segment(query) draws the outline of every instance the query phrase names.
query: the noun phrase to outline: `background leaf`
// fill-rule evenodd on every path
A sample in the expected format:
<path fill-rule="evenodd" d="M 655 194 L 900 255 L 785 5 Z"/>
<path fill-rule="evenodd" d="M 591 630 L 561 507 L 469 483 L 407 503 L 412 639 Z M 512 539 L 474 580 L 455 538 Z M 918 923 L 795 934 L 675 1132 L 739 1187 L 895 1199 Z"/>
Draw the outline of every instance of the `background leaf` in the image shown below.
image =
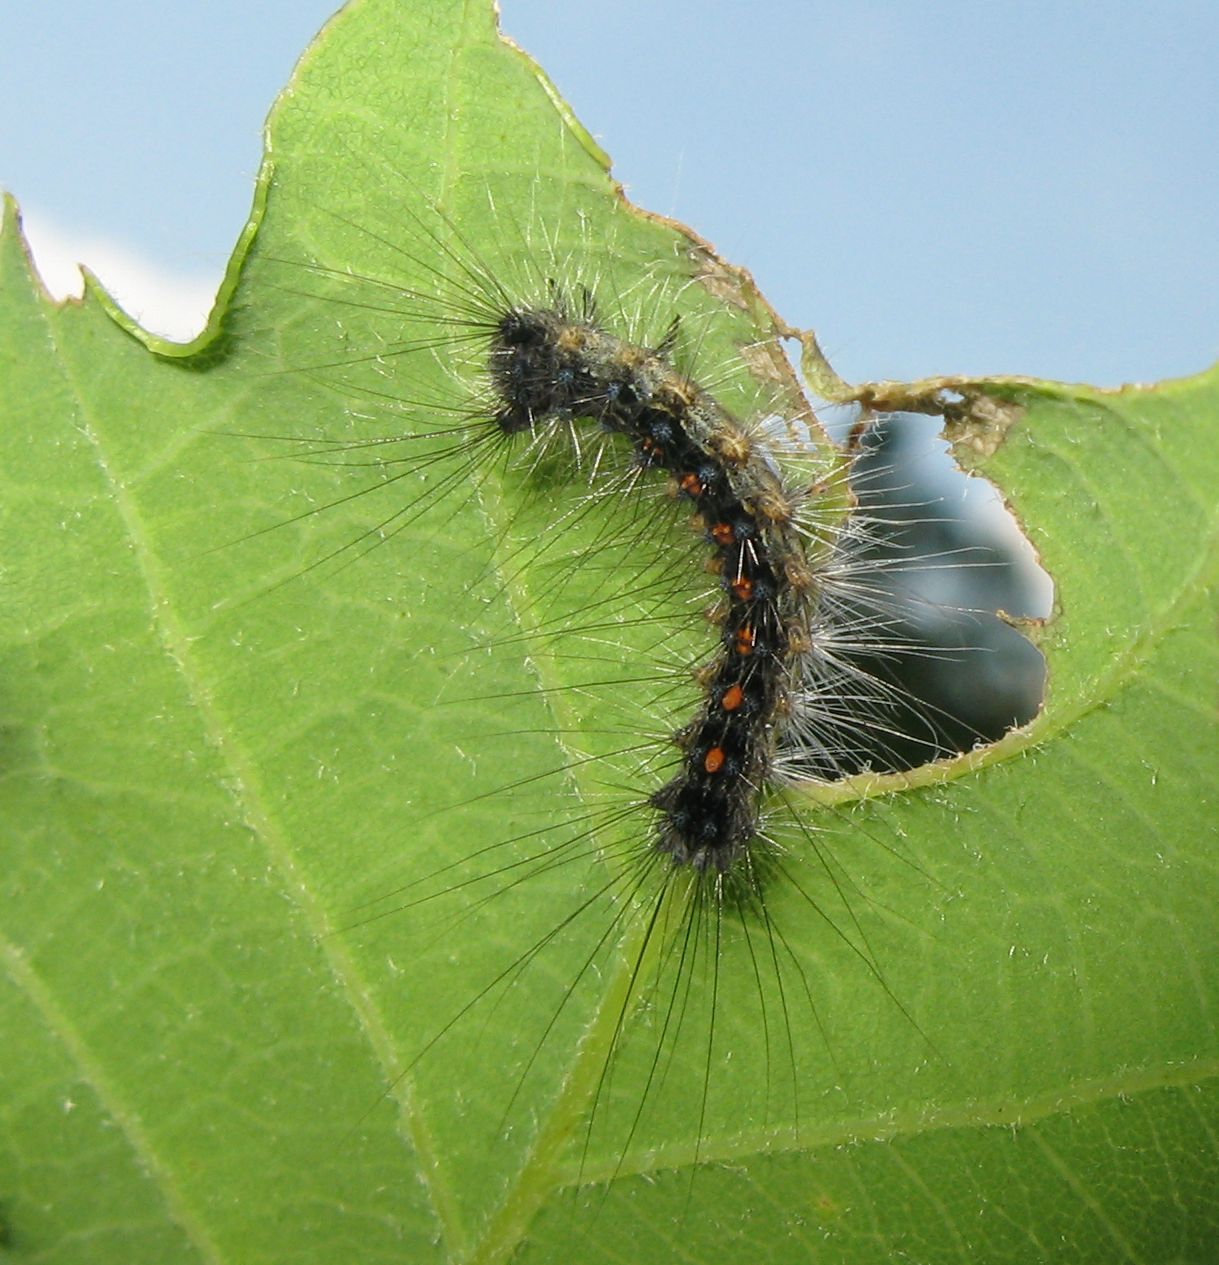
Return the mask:
<path fill-rule="evenodd" d="M 441 366 L 399 368 L 400 303 L 357 306 L 385 278 L 425 287 L 450 228 L 498 267 L 547 225 L 544 256 L 591 255 L 611 292 L 640 277 L 697 332 L 699 361 L 712 365 L 766 331 L 766 311 L 747 284 L 673 227 L 627 211 L 606 177 L 603 157 L 528 59 L 498 41 L 486 6 L 357 4 L 330 25 L 306 57 L 273 116 L 257 205 L 208 335 L 186 352 L 143 337 L 96 292 L 59 310 L 33 287 L 11 219 L 3 238 L 1 377 L 0 829 L 3 833 L 3 1077 L 0 1209 L 14 1259 L 115 1261 L 537 1259 L 1210 1260 L 1214 1226 L 1216 1014 L 1217 555 L 1219 387 L 1215 375 L 1116 394 L 1042 384 L 990 383 L 1007 429 L 971 424 L 957 438 L 1009 495 L 1055 580 L 1059 611 L 1042 638 L 1051 680 L 1043 716 L 984 754 L 810 796 L 818 855 L 794 832 L 807 884 L 844 874 L 850 911 L 824 896 L 831 925 L 780 884 L 773 911 L 815 987 L 817 1010 L 792 1013 L 799 1097 L 782 1087 L 783 1054 L 765 1049 L 754 979 L 726 973 L 705 1119 L 699 1042 L 680 1044 L 626 1154 L 622 1145 L 651 1066 L 648 1034 L 626 1048 L 587 1133 L 621 970 L 572 980 L 579 940 L 563 938 L 403 1077 L 427 1037 L 598 883 L 597 861 L 540 875 L 465 920 L 409 911 L 360 928 L 361 905 L 488 842 L 567 822 L 605 793 L 593 778 L 545 779 L 576 748 L 605 756 L 648 705 L 632 695 L 609 725 L 571 685 L 588 669 L 504 634 L 559 617 L 548 579 L 562 573 L 561 602 L 579 610 L 607 581 L 569 565 L 614 531 L 613 518 L 567 517 L 583 492 L 559 481 L 528 497 L 496 469 L 350 566 L 300 570 L 409 503 L 402 484 L 307 515 L 385 475 L 273 459 L 300 449 L 216 432 L 347 440 L 402 414 L 389 395 L 452 396 Z M 693 662 L 706 630 L 622 619 L 612 645 Z M 524 576 L 511 559 L 558 515 L 563 549 Z M 737 371 L 721 388 L 735 406 L 780 399 L 784 385 Z M 837 933 L 855 913 L 890 995 Z M 667 546 L 631 573 L 643 592 L 664 570 Z M 429 230 L 409 211 L 434 199 L 450 219 Z M 638 675 L 630 657 L 598 672 Z"/>

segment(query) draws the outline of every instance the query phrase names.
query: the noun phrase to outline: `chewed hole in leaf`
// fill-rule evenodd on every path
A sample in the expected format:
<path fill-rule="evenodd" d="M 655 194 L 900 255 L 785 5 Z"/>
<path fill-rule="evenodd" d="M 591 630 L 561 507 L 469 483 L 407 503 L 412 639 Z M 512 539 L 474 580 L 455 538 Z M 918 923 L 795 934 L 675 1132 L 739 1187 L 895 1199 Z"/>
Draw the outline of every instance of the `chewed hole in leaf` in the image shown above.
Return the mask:
<path fill-rule="evenodd" d="M 940 434 L 940 419 L 919 414 L 895 413 L 884 415 L 868 428 L 853 473 L 860 509 L 875 523 L 866 553 L 876 561 L 875 583 L 890 595 L 899 653 L 862 658 L 868 669 L 894 680 L 900 704 L 893 719 L 894 732 L 860 761 L 874 772 L 897 772 L 994 741 L 1035 718 L 1044 700 L 1046 662 L 1022 629 L 1050 618 L 1054 586 L 997 490 L 983 478 L 963 473 Z M 858 409 L 840 408 L 829 413 L 835 434 L 849 434 L 859 423 Z"/>

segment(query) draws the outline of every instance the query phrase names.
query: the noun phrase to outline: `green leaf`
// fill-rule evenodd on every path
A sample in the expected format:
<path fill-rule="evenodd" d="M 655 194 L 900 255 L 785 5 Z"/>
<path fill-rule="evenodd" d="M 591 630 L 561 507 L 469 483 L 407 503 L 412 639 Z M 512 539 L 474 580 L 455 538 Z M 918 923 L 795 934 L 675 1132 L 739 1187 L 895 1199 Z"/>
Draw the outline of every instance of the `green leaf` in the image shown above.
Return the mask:
<path fill-rule="evenodd" d="M 639 558 L 640 521 L 559 472 L 422 461 L 411 447 L 398 467 L 340 446 L 408 425 L 454 393 L 442 363 L 417 349 L 437 308 L 415 289 L 454 298 L 463 263 L 595 258 L 601 292 L 655 295 L 657 335 L 678 310 L 701 363 L 735 365 L 716 389 L 736 408 L 793 408 L 776 359 L 748 346 L 773 328 L 750 283 L 677 228 L 624 205 L 597 150 L 532 62 L 497 38 L 489 5 L 373 0 L 347 9 L 317 40 L 273 114 L 256 206 L 207 335 L 185 350 L 142 335 L 92 284 L 83 303 L 55 306 L 33 284 L 11 214 L 0 242 L 0 836 L 2 840 L 0 1220 L 11 1259 L 61 1262 L 534 1260 L 1206 1260 L 1216 1238 L 1216 787 L 1219 783 L 1219 374 L 1116 393 L 1019 381 L 967 384 L 956 446 L 1005 491 L 1055 579 L 1058 609 L 1040 639 L 1051 675 L 1043 714 L 990 749 L 912 773 L 808 792 L 803 831 L 775 819 L 790 860 L 767 896 L 784 945 L 781 997 L 761 938 L 727 922 L 715 996 L 706 952 L 681 1001 L 682 1031 L 664 1033 L 665 995 L 630 1021 L 610 1078 L 602 1080 L 633 958 L 608 944 L 580 971 L 618 906 L 596 897 L 616 864 L 570 842 L 642 781 L 623 734 L 650 739 L 648 670 L 698 661 L 706 643 L 671 561 L 691 533 L 658 513 L 656 558 Z M 486 883 L 413 903 L 521 855 L 571 857 L 484 902 Z M 609 613 L 601 653 L 581 661 L 569 633 L 596 601 Z M 593 903 L 517 973 L 510 968 L 585 899 Z M 615 600 L 627 567 L 634 605 Z"/>

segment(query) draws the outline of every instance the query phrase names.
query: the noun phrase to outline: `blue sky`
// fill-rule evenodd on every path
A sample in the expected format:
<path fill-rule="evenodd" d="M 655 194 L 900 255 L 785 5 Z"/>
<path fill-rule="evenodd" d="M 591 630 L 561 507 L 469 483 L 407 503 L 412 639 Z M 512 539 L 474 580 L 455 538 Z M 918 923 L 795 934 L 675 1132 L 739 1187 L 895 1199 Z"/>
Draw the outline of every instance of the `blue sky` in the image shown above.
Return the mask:
<path fill-rule="evenodd" d="M 790 322 L 815 327 L 837 368 L 850 379 L 1012 371 L 1108 384 L 1196 372 L 1219 354 L 1219 4 L 1024 3 L 771 0 L 766 4 L 624 0 L 600 6 L 545 0 L 502 0 L 504 28 L 539 59 L 608 152 L 638 202 L 683 219 L 753 273 Z M 37 5 L 6 5 L 0 60 L 0 183 L 23 201 L 32 233 L 51 255 L 79 255 L 108 276 L 121 274 L 150 317 L 186 297 L 197 306 L 217 278 L 248 211 L 264 116 L 300 52 L 334 7 L 330 0 L 264 0 L 264 4 L 45 0 Z"/>

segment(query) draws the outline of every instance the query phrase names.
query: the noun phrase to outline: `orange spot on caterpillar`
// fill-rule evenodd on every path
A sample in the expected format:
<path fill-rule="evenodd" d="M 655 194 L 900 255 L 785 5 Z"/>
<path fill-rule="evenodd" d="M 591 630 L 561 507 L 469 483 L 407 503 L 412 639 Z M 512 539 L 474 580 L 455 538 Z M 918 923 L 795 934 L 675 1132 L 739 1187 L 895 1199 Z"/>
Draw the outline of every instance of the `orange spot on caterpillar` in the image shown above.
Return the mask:
<path fill-rule="evenodd" d="M 736 654 L 746 656 L 753 654 L 756 642 L 756 635 L 752 626 L 747 624 L 738 631 L 735 644 Z"/>
<path fill-rule="evenodd" d="M 721 699 L 721 707 L 725 710 L 730 712 L 739 709 L 744 701 L 744 689 L 738 684 L 734 684 L 725 691 Z"/>
<path fill-rule="evenodd" d="M 731 590 L 736 598 L 741 601 L 748 601 L 753 597 L 754 591 L 754 582 L 745 576 L 734 581 L 731 585 Z"/>
<path fill-rule="evenodd" d="M 713 525 L 710 531 L 713 541 L 720 546 L 725 547 L 733 543 L 735 536 L 734 530 L 731 524 L 720 522 Z"/>
<path fill-rule="evenodd" d="M 696 473 L 690 472 L 680 476 L 678 482 L 682 491 L 692 497 L 701 496 L 705 490 L 705 485 Z"/>
<path fill-rule="evenodd" d="M 722 748 L 718 747 L 713 747 L 707 753 L 704 760 L 704 768 L 707 773 L 713 774 L 718 772 L 723 768 L 726 758 L 725 754 Z"/>

